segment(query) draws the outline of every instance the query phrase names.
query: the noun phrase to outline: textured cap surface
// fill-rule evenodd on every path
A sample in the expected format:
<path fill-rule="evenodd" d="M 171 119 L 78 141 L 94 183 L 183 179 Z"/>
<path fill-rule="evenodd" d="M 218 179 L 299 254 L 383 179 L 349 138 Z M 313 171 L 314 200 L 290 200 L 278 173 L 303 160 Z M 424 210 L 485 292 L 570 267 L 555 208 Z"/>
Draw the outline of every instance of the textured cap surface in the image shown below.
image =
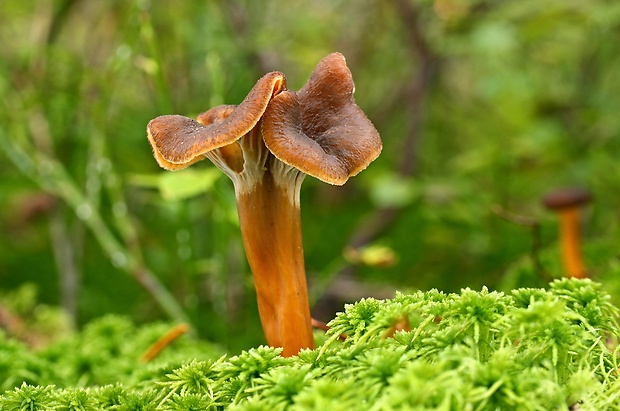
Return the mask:
<path fill-rule="evenodd" d="M 381 153 L 382 145 L 379 133 L 354 100 L 354 83 L 344 58 L 340 53 L 332 53 L 319 63 L 308 81 L 299 92 L 284 91 L 273 98 L 265 112 L 262 127 L 263 136 L 266 146 L 281 161 L 325 182 L 337 185 L 341 185 L 365 168 Z"/>
<path fill-rule="evenodd" d="M 184 168 L 204 158 L 204 154 L 209 151 L 232 143 L 250 131 L 259 121 L 272 97 L 282 91 L 285 87 L 285 79 L 283 74 L 278 72 L 271 72 L 262 77 L 256 84 L 241 104 L 237 106 L 218 106 L 198 116 L 200 123 L 187 117 L 176 115 L 167 115 L 158 117 L 150 121 L 147 126 L 147 135 L 157 161 L 164 168 L 171 170 L 176 170 Z"/>

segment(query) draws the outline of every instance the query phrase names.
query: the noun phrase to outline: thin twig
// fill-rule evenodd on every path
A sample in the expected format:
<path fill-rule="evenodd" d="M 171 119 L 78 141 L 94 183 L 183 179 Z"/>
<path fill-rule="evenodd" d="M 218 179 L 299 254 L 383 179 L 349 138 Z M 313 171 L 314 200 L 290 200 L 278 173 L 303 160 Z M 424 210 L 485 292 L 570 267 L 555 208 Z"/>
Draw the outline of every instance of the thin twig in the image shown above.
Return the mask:
<path fill-rule="evenodd" d="M 511 212 L 505 209 L 499 204 L 496 204 L 491 207 L 491 211 L 498 216 L 504 220 L 512 223 L 518 225 L 527 227 L 532 229 L 540 226 L 539 221 L 531 217 L 527 216 L 519 215 Z"/>
<path fill-rule="evenodd" d="M 531 217 L 515 214 L 505 209 L 500 205 L 496 204 L 491 207 L 491 212 L 506 221 L 529 229 L 532 237 L 532 243 L 529 254 L 532 263 L 542 279 L 546 281 L 552 281 L 553 277 L 546 271 L 540 260 L 540 251 L 543 247 L 542 242 L 541 229 L 541 225 L 539 221 Z"/>
<path fill-rule="evenodd" d="M 320 321 L 313 318 L 311 320 L 312 326 L 313 328 L 321 330 L 326 332 L 330 330 L 332 328 L 325 323 Z M 344 341 L 346 340 L 347 336 L 347 335 L 343 333 L 338 338 L 339 340 Z"/>
<path fill-rule="evenodd" d="M 408 87 L 409 91 L 407 109 L 410 118 L 409 129 L 405 138 L 399 172 L 404 176 L 411 176 L 415 171 L 417 155 L 417 148 L 422 130 L 425 112 L 422 108 L 435 75 L 439 61 L 439 57 L 432 48 L 423 31 L 420 13 L 413 3 L 407 0 L 393 0 L 394 5 L 397 10 L 402 21 L 411 51 L 417 59 L 418 69 Z"/>
<path fill-rule="evenodd" d="M 52 249 L 59 274 L 59 280 L 61 292 L 61 298 L 62 306 L 69 316 L 72 326 L 76 326 L 78 317 L 77 303 L 79 291 L 80 276 L 80 271 L 76 263 L 75 252 L 75 245 L 68 231 L 64 217 L 65 211 L 65 207 L 59 207 L 54 210 L 50 216 L 50 233 L 52 244 Z"/>
<path fill-rule="evenodd" d="M 406 0 L 393 0 L 406 31 L 412 51 L 418 61 L 418 69 L 411 78 L 411 82 L 405 87 L 408 91 L 404 94 L 409 120 L 408 127 L 404 134 L 404 140 L 401 149 L 401 157 L 399 161 L 398 174 L 405 178 L 415 174 L 418 155 L 417 150 L 422 133 L 425 117 L 424 102 L 429 92 L 438 67 L 439 57 L 432 49 L 421 28 L 419 12 L 412 3 Z M 366 244 L 374 239 L 387 229 L 397 218 L 401 210 L 393 207 L 378 208 L 370 218 L 370 224 L 366 218 L 364 224 L 352 235 L 349 245 L 355 248 Z"/>
<path fill-rule="evenodd" d="M 59 284 L 61 292 L 61 300 L 62 306 L 68 314 L 73 327 L 77 324 L 77 311 L 80 279 L 81 275 L 78 261 L 82 251 L 83 243 L 81 236 L 77 237 L 71 235 L 66 215 L 72 211 L 66 207 L 56 207 L 50 215 L 50 234 L 52 242 L 52 249 L 59 276 Z M 49 157 L 55 157 L 54 144 L 48 119 L 41 109 L 32 109 L 28 116 L 28 128 L 31 138 L 33 148 Z M 78 227 L 84 226 L 78 223 Z"/>

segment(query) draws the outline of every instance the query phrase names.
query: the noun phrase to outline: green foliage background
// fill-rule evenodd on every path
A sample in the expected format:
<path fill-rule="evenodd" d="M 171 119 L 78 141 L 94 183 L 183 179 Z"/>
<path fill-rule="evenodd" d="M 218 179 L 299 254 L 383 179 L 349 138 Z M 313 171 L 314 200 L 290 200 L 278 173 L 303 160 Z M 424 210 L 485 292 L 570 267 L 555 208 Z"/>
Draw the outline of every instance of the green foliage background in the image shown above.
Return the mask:
<path fill-rule="evenodd" d="M 488 1 L 482 0 L 230 1 L 65 1 L 29 2 L 9 0 L 0 5 L 0 285 L 7 294 L 26 283 L 37 283 L 41 302 L 65 307 L 79 325 L 105 313 L 125 313 L 142 322 L 168 317 L 191 320 L 199 334 L 236 351 L 262 342 L 251 281 L 237 227 L 232 185 L 206 161 L 178 174 L 158 169 L 145 137 L 146 122 L 161 114 L 195 115 L 217 104 L 238 104 L 263 73 L 278 69 L 286 74 L 290 89 L 299 89 L 320 59 L 334 50 L 344 53 L 356 83 L 356 99 L 383 136 L 384 152 L 367 170 L 339 189 L 307 178 L 302 189 L 302 213 L 307 270 L 314 304 L 325 304 L 327 294 L 341 302 L 396 289 L 433 288 L 454 292 L 464 286 L 544 285 L 538 276 L 519 274 L 538 270 L 537 257 L 552 276 L 561 276 L 556 247 L 557 218 L 540 206 L 540 195 L 559 185 L 584 185 L 593 191 L 595 200 L 584 215 L 586 259 L 592 272 L 619 272 L 617 256 L 620 154 L 620 3 L 610 0 Z M 384 267 L 351 266 L 340 250 L 371 244 L 395 253 L 394 264 Z M 534 219 L 541 228 L 539 233 L 498 216 L 497 209 Z M 352 280 L 347 290 L 331 285 L 343 272 Z"/>

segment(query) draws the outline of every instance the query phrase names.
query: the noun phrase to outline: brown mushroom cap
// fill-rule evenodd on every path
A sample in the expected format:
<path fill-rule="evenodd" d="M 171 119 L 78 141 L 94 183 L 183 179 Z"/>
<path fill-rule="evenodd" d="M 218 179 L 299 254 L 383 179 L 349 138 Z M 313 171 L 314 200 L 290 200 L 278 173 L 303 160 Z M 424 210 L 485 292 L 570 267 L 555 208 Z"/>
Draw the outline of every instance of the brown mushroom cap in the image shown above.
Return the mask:
<path fill-rule="evenodd" d="M 591 194 L 589 190 L 578 187 L 565 187 L 546 194 L 543 199 L 543 204 L 550 209 L 559 209 L 577 206 L 589 202 L 591 199 Z"/>
<path fill-rule="evenodd" d="M 147 134 L 156 159 L 162 168 L 173 170 L 182 169 L 204 158 L 205 153 L 232 143 L 250 131 L 259 121 L 272 97 L 285 89 L 285 79 L 283 74 L 279 72 L 271 72 L 262 77 L 256 84 L 241 104 L 237 106 L 218 106 L 199 116 L 200 123 L 187 117 L 176 115 L 167 115 L 158 117 L 150 121 L 147 126 Z"/>
<path fill-rule="evenodd" d="M 265 112 L 262 125 L 263 138 L 266 146 L 278 159 L 287 164 L 330 184 L 341 185 L 368 166 L 380 154 L 382 147 L 379 133 L 354 100 L 354 85 L 351 74 L 341 53 L 332 53 L 319 62 L 309 80 L 299 92 L 284 91 L 273 98 Z"/>

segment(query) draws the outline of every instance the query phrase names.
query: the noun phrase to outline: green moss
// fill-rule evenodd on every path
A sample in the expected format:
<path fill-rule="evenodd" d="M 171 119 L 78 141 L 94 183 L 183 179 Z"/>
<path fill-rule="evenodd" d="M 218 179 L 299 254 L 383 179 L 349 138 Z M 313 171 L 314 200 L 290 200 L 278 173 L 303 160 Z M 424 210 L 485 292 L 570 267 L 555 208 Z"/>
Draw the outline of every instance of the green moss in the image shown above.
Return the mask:
<path fill-rule="evenodd" d="M 399 294 L 392 300 L 365 299 L 350 305 L 333 320 L 325 342 L 315 350 L 303 350 L 298 357 L 282 358 L 279 349 L 258 347 L 227 358 L 210 345 L 184 337 L 170 346 L 153 362 L 144 364 L 139 361 L 140 353 L 167 328 L 164 324 L 136 327 L 123 317 L 108 317 L 92 323 L 72 339 L 57 342 L 43 351 L 33 352 L 5 337 L 0 340 L 0 353 L 11 353 L 13 365 L 3 361 L 2 373 L 15 376 L 4 385 L 11 384 L 0 398 L 0 410 L 175 410 L 345 410 L 358 409 L 381 410 L 411 409 L 420 410 L 508 409 L 531 410 L 565 410 L 578 403 L 581 409 L 613 410 L 620 395 L 620 381 L 617 377 L 618 361 L 618 338 L 617 311 L 600 285 L 589 280 L 563 280 L 554 281 L 548 289 L 518 289 L 509 294 L 466 289 L 457 294 L 446 294 L 435 291 Z M 408 324 L 410 329 L 393 332 L 395 322 Z"/>

